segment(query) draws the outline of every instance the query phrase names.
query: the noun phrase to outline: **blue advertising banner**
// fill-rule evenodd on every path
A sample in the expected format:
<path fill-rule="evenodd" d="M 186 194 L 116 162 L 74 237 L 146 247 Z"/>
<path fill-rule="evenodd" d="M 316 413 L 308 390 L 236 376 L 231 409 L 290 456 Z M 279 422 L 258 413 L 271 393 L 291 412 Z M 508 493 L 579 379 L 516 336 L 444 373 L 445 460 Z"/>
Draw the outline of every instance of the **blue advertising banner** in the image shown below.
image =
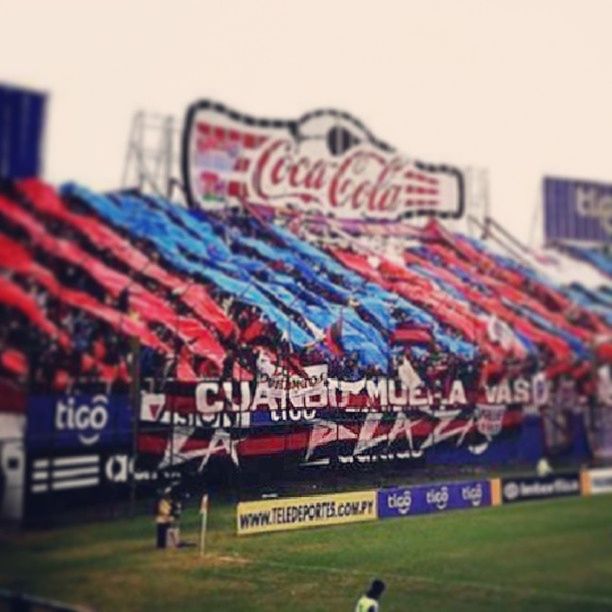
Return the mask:
<path fill-rule="evenodd" d="M 549 243 L 568 240 L 576 242 L 601 243 L 609 243 L 612 238 L 612 184 L 546 177 L 543 184 L 544 196 L 545 241 Z"/>
<path fill-rule="evenodd" d="M 378 490 L 378 506 L 379 518 L 390 518 L 439 512 L 453 509 L 472 508 L 491 505 L 491 486 L 489 480 L 478 480 L 443 484 L 433 484 L 391 488 Z"/>
<path fill-rule="evenodd" d="M 0 176 L 4 178 L 29 178 L 39 176 L 41 168 L 41 151 L 44 129 L 46 98 L 44 94 L 12 86 L 0 84 Z"/>
<path fill-rule="evenodd" d="M 28 449 L 86 450 L 107 446 L 130 445 L 132 434 L 132 421 L 128 395 L 107 395 L 100 393 L 95 395 L 79 394 L 33 396 L 29 398 L 26 439 Z"/>

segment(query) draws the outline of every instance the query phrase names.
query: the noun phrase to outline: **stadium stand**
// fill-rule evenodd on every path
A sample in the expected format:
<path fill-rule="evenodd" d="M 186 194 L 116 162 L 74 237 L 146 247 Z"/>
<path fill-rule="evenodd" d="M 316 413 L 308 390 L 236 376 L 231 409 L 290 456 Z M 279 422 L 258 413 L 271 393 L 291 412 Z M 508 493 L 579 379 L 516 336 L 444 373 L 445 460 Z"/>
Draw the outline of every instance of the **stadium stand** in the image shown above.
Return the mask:
<path fill-rule="evenodd" d="M 463 367 L 477 365 L 482 381 L 500 374 L 507 366 L 528 370 L 545 363 L 549 375 L 579 375 L 595 346 L 601 354 L 608 354 L 612 296 L 606 288 L 559 287 L 536 271 L 490 250 L 484 243 L 448 232 L 440 223 L 431 221 L 419 234 L 419 240 L 393 260 L 360 241 L 328 241 L 311 233 L 305 239 L 290 230 L 251 215 L 233 213 L 222 218 L 185 209 L 164 200 L 132 193 L 97 194 L 75 184 L 65 185 L 59 194 L 36 179 L 4 184 L 0 198 L 1 246 L 0 308 L 10 324 L 2 330 L 0 366 L 12 376 L 57 389 L 82 376 L 126 383 L 129 378 L 130 336 L 141 339 L 141 375 L 186 381 L 238 372 L 247 379 L 256 373 L 255 353 L 277 360 L 279 351 L 294 354 L 293 368 L 325 360 L 336 373 L 351 372 L 356 376 L 393 372 L 404 354 L 409 354 L 424 374 L 432 354 Z M 603 274 L 610 274 L 607 260 L 571 252 L 596 265 Z M 603 345 L 595 340 L 608 335 Z"/>

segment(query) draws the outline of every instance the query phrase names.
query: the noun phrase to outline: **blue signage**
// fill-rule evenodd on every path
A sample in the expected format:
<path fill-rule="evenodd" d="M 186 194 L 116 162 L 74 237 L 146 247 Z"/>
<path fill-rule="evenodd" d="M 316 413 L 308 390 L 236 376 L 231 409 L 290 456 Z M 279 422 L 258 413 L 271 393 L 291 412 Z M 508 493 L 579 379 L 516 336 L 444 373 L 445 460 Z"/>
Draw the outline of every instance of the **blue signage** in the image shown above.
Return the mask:
<path fill-rule="evenodd" d="M 592 182 L 546 177 L 544 181 L 544 200 L 545 240 L 549 243 L 563 241 L 585 242 L 592 243 L 609 243 L 612 238 L 612 184 L 607 184 Z"/>
<path fill-rule="evenodd" d="M 378 508 L 379 518 L 389 518 L 440 512 L 453 509 L 472 508 L 491 505 L 491 489 L 489 480 L 458 482 L 442 484 L 433 484 L 391 488 L 378 491 Z"/>
<path fill-rule="evenodd" d="M 79 449 L 84 450 L 106 446 L 116 446 L 130 444 L 132 436 L 132 419 L 128 395 L 108 395 L 100 393 L 92 395 L 86 394 L 76 394 L 33 396 L 29 398 L 26 440 L 29 449 Z"/>
<path fill-rule="evenodd" d="M 32 91 L 0 83 L 0 178 L 27 178 L 39 176 L 41 167 L 41 155 L 45 118 L 46 94 Z"/>

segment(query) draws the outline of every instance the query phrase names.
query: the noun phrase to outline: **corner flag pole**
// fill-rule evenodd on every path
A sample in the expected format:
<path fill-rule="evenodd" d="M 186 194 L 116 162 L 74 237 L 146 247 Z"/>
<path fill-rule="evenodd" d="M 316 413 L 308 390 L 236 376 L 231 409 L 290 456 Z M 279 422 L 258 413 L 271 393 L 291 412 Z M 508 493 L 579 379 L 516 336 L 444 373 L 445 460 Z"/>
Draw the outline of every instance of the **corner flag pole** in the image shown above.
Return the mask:
<path fill-rule="evenodd" d="M 205 545 L 205 540 L 207 525 L 208 503 L 208 494 L 203 494 L 200 507 L 201 521 L 200 544 L 200 557 L 204 557 Z"/>

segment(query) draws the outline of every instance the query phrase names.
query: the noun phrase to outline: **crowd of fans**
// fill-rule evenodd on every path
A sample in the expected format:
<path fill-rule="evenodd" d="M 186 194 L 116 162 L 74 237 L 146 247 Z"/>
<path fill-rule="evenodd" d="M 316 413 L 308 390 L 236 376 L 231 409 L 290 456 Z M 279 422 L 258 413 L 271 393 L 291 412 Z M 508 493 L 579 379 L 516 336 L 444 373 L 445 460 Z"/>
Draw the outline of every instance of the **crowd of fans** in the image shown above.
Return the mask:
<path fill-rule="evenodd" d="M 475 385 L 485 373 L 490 381 L 512 372 L 527 374 L 559 362 L 559 346 L 572 359 L 560 373 L 574 372 L 594 336 L 610 332 L 602 316 L 583 309 L 537 279 L 494 259 L 481 246 L 428 228 L 419 247 L 406 250 L 403 268 L 352 240 L 319 241 L 313 234 L 305 240 L 246 211 L 223 212 L 219 217 L 170 208 L 170 204 L 135 194 L 109 199 L 116 206 L 134 206 L 143 219 L 150 214 L 166 241 L 131 230 L 129 225 L 101 215 L 92 200 L 70 191 L 61 198 L 50 188 L 35 181 L 3 184 L 0 190 L 0 245 L 7 256 L 0 261 L 0 315 L 5 323 L 0 330 L 0 372 L 37 388 L 60 389 L 81 380 L 101 380 L 110 385 L 128 385 L 132 375 L 163 381 L 208 378 L 254 379 L 260 358 L 296 373 L 309 364 L 328 363 L 330 376 L 348 380 L 384 375 L 396 376 L 406 357 L 423 380 L 461 379 Z M 487 336 L 485 319 L 493 314 L 525 323 L 515 334 L 515 345 L 507 347 Z"/>

